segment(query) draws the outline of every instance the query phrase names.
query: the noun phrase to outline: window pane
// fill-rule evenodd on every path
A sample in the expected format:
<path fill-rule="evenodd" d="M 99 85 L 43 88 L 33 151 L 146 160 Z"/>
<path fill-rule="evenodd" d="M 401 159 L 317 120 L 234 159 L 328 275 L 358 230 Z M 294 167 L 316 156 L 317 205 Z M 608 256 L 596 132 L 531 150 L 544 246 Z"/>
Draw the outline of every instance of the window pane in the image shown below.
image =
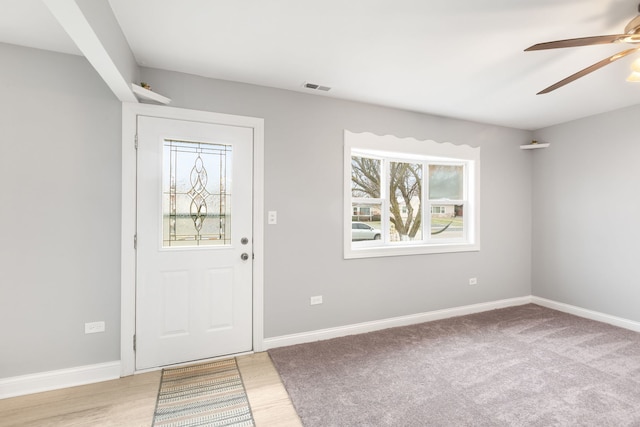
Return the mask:
<path fill-rule="evenodd" d="M 431 239 L 445 239 L 460 238 L 464 237 L 463 218 L 464 205 L 444 204 L 433 204 L 431 210 Z"/>
<path fill-rule="evenodd" d="M 373 159 L 364 157 L 352 156 L 351 179 L 352 197 L 357 198 L 380 198 L 380 169 L 381 161 L 377 159 Z"/>
<path fill-rule="evenodd" d="M 352 241 L 376 240 L 380 240 L 381 236 L 381 204 L 373 204 L 353 203 L 352 206 L 353 211 L 352 222 Z"/>
<path fill-rule="evenodd" d="M 429 165 L 429 199 L 441 199 L 460 200 L 464 198 L 463 190 L 464 188 L 464 167 L 461 165 Z"/>
<path fill-rule="evenodd" d="M 352 217 L 352 221 L 371 222 L 380 222 L 381 218 L 381 204 L 373 204 L 353 202 L 352 207 L 353 213 Z"/>
<path fill-rule="evenodd" d="M 163 150 L 163 201 L 162 206 L 163 226 L 162 231 L 163 247 L 227 245 L 230 241 L 231 190 L 229 186 L 231 175 L 231 146 L 193 142 L 165 140 Z"/>
<path fill-rule="evenodd" d="M 421 202 L 423 169 L 422 164 L 416 163 L 390 162 L 389 185 L 390 183 L 390 220 L 391 224 L 389 232 L 389 241 L 401 241 L 422 240 L 422 204 Z"/>

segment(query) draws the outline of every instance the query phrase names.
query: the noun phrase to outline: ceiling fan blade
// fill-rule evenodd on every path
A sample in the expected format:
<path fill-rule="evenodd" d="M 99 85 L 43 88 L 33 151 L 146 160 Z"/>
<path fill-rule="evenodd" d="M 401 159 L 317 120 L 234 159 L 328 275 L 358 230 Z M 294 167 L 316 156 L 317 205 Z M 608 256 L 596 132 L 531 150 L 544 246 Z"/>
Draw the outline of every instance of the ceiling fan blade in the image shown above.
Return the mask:
<path fill-rule="evenodd" d="M 638 15 L 629 22 L 625 27 L 625 33 L 628 34 L 635 34 L 640 27 L 640 15 Z M 639 7 L 639 12 L 640 10 L 640 5 Z"/>
<path fill-rule="evenodd" d="M 609 64 L 630 54 L 637 52 L 640 48 L 634 48 L 623 51 L 604 59 L 562 80 L 552 85 L 537 93 L 537 95 L 544 94 L 548 93 L 565 85 L 580 78 Z"/>
<path fill-rule="evenodd" d="M 525 51 L 532 51 L 550 49 L 573 47 L 592 45 L 613 43 L 623 39 L 628 36 L 624 34 L 616 34 L 614 35 L 608 35 L 587 37 L 561 40 L 535 44 L 525 49 Z"/>
<path fill-rule="evenodd" d="M 584 46 L 592 45 L 613 43 L 623 39 L 628 36 L 624 34 L 615 34 L 613 35 L 607 35 L 586 37 L 560 40 L 535 44 L 525 49 L 525 51 L 531 51 L 551 49 Z"/>

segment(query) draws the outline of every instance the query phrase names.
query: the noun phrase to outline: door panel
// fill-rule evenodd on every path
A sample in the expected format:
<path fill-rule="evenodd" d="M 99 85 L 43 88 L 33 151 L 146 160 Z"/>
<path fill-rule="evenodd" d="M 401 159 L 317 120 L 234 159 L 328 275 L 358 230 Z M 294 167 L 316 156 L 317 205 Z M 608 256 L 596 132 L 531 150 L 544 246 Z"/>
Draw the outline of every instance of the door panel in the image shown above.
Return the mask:
<path fill-rule="evenodd" d="M 251 128 L 139 116 L 138 123 L 136 326 L 136 370 L 248 351 L 252 349 L 252 168 L 253 133 Z"/>
<path fill-rule="evenodd" d="M 234 273 L 232 268 L 217 268 L 207 270 L 206 292 L 206 299 L 209 305 L 209 315 L 208 330 L 221 330 L 233 328 L 233 311 L 232 311 L 234 296 Z"/>
<path fill-rule="evenodd" d="M 189 333 L 189 294 L 188 290 L 189 276 L 187 271 L 161 272 L 161 293 L 162 299 L 160 302 L 160 338 L 175 336 Z"/>

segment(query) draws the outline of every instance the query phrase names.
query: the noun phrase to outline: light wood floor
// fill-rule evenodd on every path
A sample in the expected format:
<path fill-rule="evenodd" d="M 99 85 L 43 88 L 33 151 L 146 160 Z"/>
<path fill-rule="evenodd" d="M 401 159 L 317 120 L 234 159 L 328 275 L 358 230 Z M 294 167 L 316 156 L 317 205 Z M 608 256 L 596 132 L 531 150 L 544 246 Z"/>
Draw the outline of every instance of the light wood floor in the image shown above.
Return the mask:
<path fill-rule="evenodd" d="M 157 371 L 99 383 L 0 400 L 0 426 L 5 427 L 13 426 L 52 427 L 89 426 L 148 427 L 152 423 L 161 372 Z M 258 353 L 237 358 L 238 363 L 255 421 L 257 426 L 299 427 L 301 424 L 278 375 L 267 353 Z"/>

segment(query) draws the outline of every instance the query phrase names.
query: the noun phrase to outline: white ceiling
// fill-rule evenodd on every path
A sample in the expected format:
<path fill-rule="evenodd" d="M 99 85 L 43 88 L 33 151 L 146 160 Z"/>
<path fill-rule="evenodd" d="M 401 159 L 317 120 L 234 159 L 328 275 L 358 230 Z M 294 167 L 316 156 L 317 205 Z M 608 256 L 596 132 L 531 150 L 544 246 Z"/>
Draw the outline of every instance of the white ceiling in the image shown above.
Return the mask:
<path fill-rule="evenodd" d="M 622 32 L 627 22 L 637 15 L 637 0 L 242 0 L 108 0 L 139 65 L 223 79 L 396 107 L 414 111 L 531 130 L 640 103 L 640 83 L 626 83 L 630 64 L 640 53 L 624 58 L 549 94 L 535 95 L 541 89 L 627 47 L 617 44 L 528 52 L 522 50 L 535 43 L 560 39 Z M 79 51 L 40 0 L 0 0 L 0 42 L 15 44 L 80 55 Z M 332 87 L 329 93 L 310 92 L 302 87 L 305 81 Z"/>

